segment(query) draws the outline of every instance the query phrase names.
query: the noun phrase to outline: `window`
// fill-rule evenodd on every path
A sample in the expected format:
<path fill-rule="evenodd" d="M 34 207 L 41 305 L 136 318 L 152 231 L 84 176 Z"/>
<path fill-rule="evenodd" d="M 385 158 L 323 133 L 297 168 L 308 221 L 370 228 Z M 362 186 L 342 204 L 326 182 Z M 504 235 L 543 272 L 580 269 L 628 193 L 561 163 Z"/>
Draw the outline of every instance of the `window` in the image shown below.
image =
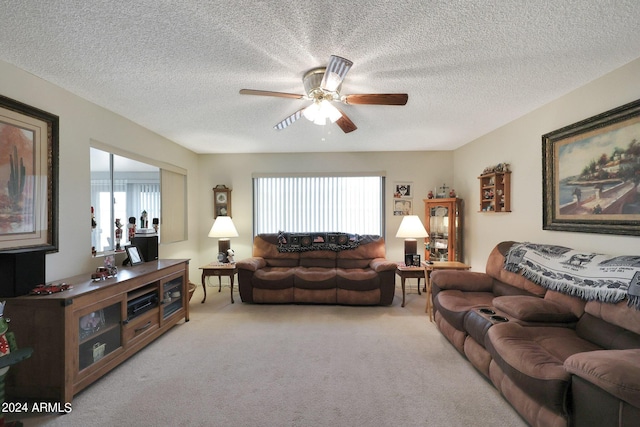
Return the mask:
<path fill-rule="evenodd" d="M 253 178 L 254 234 L 285 232 L 345 232 L 349 233 L 383 235 L 384 229 L 384 176 L 377 174 L 373 176 L 291 176 L 285 177 L 261 176 Z"/>

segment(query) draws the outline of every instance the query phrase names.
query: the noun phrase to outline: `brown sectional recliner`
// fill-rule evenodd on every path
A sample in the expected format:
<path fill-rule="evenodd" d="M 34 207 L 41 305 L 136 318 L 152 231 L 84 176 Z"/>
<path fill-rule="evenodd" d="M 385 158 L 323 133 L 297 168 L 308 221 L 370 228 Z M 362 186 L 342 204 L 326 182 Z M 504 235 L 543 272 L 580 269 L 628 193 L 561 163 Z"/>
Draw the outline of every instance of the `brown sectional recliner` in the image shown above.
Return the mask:
<path fill-rule="evenodd" d="M 295 252 L 282 252 L 278 250 L 279 245 L 278 234 L 262 234 L 254 237 L 252 257 L 237 262 L 239 291 L 243 302 L 254 303 L 304 303 L 362 305 L 390 305 L 393 301 L 395 290 L 395 271 L 397 264 L 387 260 L 384 239 L 378 236 L 361 236 L 361 243 L 353 249 L 336 250 L 314 250 Z"/>
<path fill-rule="evenodd" d="M 502 394 L 528 423 L 535 426 L 636 426 L 640 416 L 640 311 L 628 306 L 626 300 L 616 304 L 588 301 L 542 288 L 518 274 L 504 270 L 505 255 L 514 242 L 502 242 L 494 248 L 488 259 L 485 273 L 462 271 L 434 271 L 431 276 L 432 294 L 436 324 L 441 332 Z"/>

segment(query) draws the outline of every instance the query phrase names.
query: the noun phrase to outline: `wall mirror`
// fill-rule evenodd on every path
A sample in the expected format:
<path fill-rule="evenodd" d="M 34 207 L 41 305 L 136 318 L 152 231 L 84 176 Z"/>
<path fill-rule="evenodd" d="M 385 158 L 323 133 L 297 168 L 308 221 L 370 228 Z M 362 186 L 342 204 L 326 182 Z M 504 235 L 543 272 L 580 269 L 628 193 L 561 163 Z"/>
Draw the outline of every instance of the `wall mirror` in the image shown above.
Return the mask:
<path fill-rule="evenodd" d="M 136 230 L 143 228 L 150 230 L 157 226 L 160 243 L 170 243 L 186 239 L 186 171 L 172 165 L 168 165 L 92 141 L 90 152 L 92 229 L 91 234 L 91 243 L 92 251 L 96 256 L 123 250 L 130 244 L 130 223 L 135 219 Z"/>
<path fill-rule="evenodd" d="M 90 156 L 91 168 L 91 205 L 93 209 L 91 241 L 91 246 L 99 253 L 115 251 L 123 251 L 130 241 L 129 234 L 129 218 L 134 218 L 136 228 L 152 228 L 154 218 L 159 219 L 161 212 L 160 168 L 101 150 L 92 147 Z M 146 223 L 141 222 L 146 219 Z"/>

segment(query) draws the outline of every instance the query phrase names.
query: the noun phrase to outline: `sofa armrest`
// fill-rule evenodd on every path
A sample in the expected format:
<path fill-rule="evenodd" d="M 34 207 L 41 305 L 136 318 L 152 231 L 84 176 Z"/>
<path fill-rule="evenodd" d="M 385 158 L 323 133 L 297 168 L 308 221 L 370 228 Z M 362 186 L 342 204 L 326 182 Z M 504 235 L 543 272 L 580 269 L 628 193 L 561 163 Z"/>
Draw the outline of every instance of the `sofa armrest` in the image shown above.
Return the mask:
<path fill-rule="evenodd" d="M 375 258 L 369 263 L 370 268 L 377 272 L 379 272 L 391 270 L 395 270 L 397 267 L 397 263 L 390 261 L 385 258 Z"/>
<path fill-rule="evenodd" d="M 470 292 L 491 292 L 493 287 L 493 278 L 485 273 L 477 272 L 473 272 L 465 270 L 435 270 L 430 275 L 431 283 L 441 290 L 447 289 L 452 290 L 458 290 Z"/>
<path fill-rule="evenodd" d="M 569 323 L 575 322 L 579 319 L 570 309 L 554 301 L 546 300 L 540 297 L 523 295 L 512 295 L 508 296 L 498 296 L 493 299 L 493 306 L 510 316 L 523 321 L 530 322 Z"/>
<path fill-rule="evenodd" d="M 252 258 L 247 258 L 236 262 L 236 267 L 239 269 L 254 271 L 265 267 L 266 263 L 265 259 L 261 257 L 250 257 Z"/>
<path fill-rule="evenodd" d="M 591 383 L 618 398 L 640 409 L 640 365 L 638 361 L 640 357 L 640 349 L 629 349 L 627 350 L 604 350 L 592 351 L 574 354 L 565 360 L 564 366 L 567 371 Z"/>

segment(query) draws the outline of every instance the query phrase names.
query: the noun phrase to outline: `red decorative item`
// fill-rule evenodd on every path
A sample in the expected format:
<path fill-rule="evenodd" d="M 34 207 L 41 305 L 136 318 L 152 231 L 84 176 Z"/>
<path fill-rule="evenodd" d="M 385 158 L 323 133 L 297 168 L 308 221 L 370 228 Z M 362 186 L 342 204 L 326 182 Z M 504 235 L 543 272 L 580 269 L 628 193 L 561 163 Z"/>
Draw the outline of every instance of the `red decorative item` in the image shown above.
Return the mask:
<path fill-rule="evenodd" d="M 72 288 L 71 286 L 65 283 L 60 283 L 58 284 L 47 284 L 49 285 L 42 284 L 38 285 L 33 289 L 30 292 L 31 295 L 46 295 L 64 291 Z"/>

